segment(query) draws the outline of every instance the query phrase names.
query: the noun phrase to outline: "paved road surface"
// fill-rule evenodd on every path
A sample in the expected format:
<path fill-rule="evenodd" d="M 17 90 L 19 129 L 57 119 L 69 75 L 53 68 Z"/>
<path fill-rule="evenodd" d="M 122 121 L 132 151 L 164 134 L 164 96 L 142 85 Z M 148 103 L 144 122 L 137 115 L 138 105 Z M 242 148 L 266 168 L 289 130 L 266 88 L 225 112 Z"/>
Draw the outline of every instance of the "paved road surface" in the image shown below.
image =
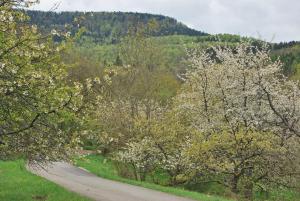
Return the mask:
<path fill-rule="evenodd" d="M 70 190 L 97 201 L 192 201 L 192 200 L 148 189 L 118 182 L 100 178 L 82 169 L 78 168 L 66 163 L 58 162 L 51 165 L 51 167 L 47 167 L 47 171 L 42 169 L 37 169 L 29 168 L 32 172 L 43 177 L 60 185 Z"/>

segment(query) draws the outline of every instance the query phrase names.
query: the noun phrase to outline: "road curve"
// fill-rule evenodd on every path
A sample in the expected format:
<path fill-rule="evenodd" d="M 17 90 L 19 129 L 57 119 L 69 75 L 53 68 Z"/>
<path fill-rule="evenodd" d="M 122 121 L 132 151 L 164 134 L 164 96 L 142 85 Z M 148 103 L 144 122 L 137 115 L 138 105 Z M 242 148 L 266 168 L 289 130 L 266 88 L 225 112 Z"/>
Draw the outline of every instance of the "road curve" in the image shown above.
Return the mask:
<path fill-rule="evenodd" d="M 67 163 L 60 162 L 56 162 L 44 169 L 38 168 L 40 169 L 29 167 L 29 170 L 34 173 L 62 186 L 74 192 L 78 193 L 82 195 L 90 198 L 96 201 L 193 201 L 190 199 L 184 198 L 172 195 L 165 193 L 152 190 L 141 187 L 131 185 L 109 180 L 98 177 L 82 169 L 73 166 Z"/>

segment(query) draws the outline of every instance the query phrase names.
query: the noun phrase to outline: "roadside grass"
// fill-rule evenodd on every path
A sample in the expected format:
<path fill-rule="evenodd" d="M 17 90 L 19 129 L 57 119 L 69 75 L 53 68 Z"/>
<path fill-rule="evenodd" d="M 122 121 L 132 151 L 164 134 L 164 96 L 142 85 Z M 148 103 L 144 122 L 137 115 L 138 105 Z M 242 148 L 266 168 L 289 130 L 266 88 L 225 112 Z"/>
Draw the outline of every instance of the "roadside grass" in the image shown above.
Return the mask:
<path fill-rule="evenodd" d="M 24 160 L 17 160 L 13 161 L 0 161 L 0 200 L 3 201 L 92 201 L 89 199 L 81 196 L 67 190 L 53 183 L 31 173 L 26 170 Z"/>
<path fill-rule="evenodd" d="M 118 175 L 117 169 L 113 163 L 109 160 L 100 155 L 96 155 L 92 154 L 85 157 L 75 159 L 74 161 L 75 165 L 83 168 L 95 174 L 100 177 L 121 182 L 133 185 L 139 186 L 172 194 L 201 201 L 230 201 L 230 199 L 223 198 L 221 197 L 194 192 L 178 188 L 163 186 L 156 184 L 148 182 L 143 182 L 124 178 Z"/>
<path fill-rule="evenodd" d="M 190 187 L 193 191 L 186 190 L 182 188 L 169 187 L 152 183 L 153 175 L 146 178 L 146 182 L 143 182 L 125 178 L 119 175 L 116 164 L 112 161 L 108 159 L 101 155 L 92 154 L 87 156 L 75 159 L 74 161 L 75 165 L 83 168 L 95 174 L 100 177 L 121 182 L 143 187 L 164 192 L 168 193 L 201 201 L 229 201 L 231 198 L 224 198 L 220 196 L 232 197 L 233 195 L 228 192 L 222 186 L 214 184 L 207 184 L 204 186 L 196 186 Z M 256 192 L 253 200 L 262 201 L 300 201 L 300 192 L 290 190 L 286 189 L 275 189 L 267 195 L 263 193 Z M 159 179 L 161 184 L 166 184 L 167 176 L 161 172 L 157 172 L 154 176 L 155 180 Z"/>
<path fill-rule="evenodd" d="M 260 193 L 256 193 L 256 200 L 262 201 L 260 200 L 267 201 L 300 201 L 300 191 L 294 191 L 286 189 L 278 189 L 276 190 L 272 190 L 274 191 L 270 192 L 268 198 L 265 193 L 261 194 Z"/>

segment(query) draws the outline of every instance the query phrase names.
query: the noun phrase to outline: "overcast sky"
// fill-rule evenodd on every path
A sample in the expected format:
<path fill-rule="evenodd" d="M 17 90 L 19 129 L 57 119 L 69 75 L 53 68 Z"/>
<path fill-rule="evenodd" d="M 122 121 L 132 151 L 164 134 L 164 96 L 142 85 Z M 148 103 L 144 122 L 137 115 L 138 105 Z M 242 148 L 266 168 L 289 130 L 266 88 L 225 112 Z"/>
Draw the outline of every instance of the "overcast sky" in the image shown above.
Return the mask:
<path fill-rule="evenodd" d="M 173 17 L 191 27 L 198 30 L 213 34 L 218 33 L 227 33 L 258 37 L 265 40 L 275 42 L 296 40 L 300 41 L 300 0 L 40 0 L 40 4 L 33 8 L 40 10 L 50 10 L 54 4 L 60 2 L 57 11 L 122 11 L 143 12 L 157 14 L 161 14 Z"/>

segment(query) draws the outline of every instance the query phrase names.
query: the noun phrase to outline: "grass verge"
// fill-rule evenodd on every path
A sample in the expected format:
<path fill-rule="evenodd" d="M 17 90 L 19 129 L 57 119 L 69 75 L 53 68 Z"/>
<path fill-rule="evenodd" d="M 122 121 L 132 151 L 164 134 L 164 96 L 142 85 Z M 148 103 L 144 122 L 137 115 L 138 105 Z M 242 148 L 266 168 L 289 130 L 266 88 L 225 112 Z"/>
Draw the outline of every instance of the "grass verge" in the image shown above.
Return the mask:
<path fill-rule="evenodd" d="M 26 170 L 24 160 L 18 160 L 14 161 L 0 161 L 0 200 L 3 201 L 92 201 L 87 198 L 82 197 L 59 186 L 42 178 L 31 173 Z"/>

